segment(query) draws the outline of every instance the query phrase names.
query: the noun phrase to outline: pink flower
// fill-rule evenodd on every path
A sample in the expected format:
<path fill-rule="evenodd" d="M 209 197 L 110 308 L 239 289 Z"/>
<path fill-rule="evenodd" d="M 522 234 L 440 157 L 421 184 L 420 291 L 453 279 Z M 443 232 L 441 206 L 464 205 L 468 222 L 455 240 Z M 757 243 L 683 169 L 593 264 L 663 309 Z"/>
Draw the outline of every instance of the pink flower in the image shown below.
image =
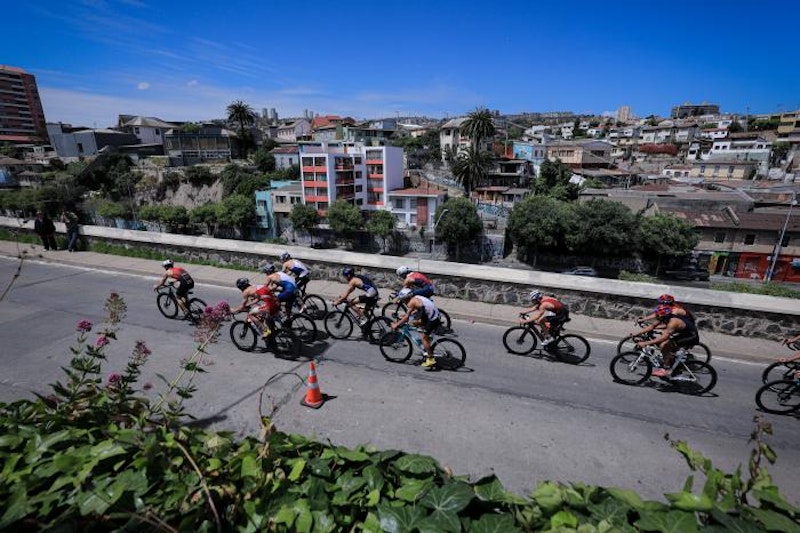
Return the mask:
<path fill-rule="evenodd" d="M 147 346 L 144 341 L 140 340 L 136 342 L 135 351 L 140 354 L 144 356 L 150 355 L 152 352 Z"/>
<path fill-rule="evenodd" d="M 147 382 L 143 384 L 142 389 L 146 391 L 152 389 L 153 385 L 151 384 L 153 383 Z"/>
<path fill-rule="evenodd" d="M 76 330 L 80 332 L 85 333 L 90 332 L 92 328 L 92 323 L 89 321 L 84 319 L 77 323 Z"/>
<path fill-rule="evenodd" d="M 101 348 L 110 344 L 109 338 L 104 335 L 101 335 L 96 339 L 95 344 L 96 347 Z"/>
<path fill-rule="evenodd" d="M 109 387 L 116 387 L 120 385 L 122 381 L 122 375 L 118 373 L 112 372 L 113 373 L 109 374 L 107 385 Z"/>

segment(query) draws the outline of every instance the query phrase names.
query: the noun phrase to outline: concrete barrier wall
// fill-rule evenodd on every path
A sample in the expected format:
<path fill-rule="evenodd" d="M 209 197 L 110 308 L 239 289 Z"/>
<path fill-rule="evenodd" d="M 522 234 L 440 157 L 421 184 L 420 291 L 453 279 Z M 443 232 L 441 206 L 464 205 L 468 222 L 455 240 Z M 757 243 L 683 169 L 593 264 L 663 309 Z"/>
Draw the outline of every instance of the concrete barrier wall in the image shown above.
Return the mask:
<path fill-rule="evenodd" d="M 255 268 L 268 261 L 277 262 L 278 255 L 285 250 L 310 265 L 316 278 L 343 281 L 340 274 L 342 266 L 351 266 L 371 276 L 380 287 L 397 287 L 397 280 L 393 270 L 403 264 L 422 271 L 434 280 L 439 294 L 444 297 L 523 306 L 528 306 L 527 294 L 535 287 L 547 293 L 554 293 L 570 306 L 571 312 L 595 317 L 629 320 L 648 313 L 654 308 L 657 296 L 663 293 L 673 294 L 678 301 L 688 305 L 697 318 L 697 324 L 702 329 L 724 333 L 775 339 L 797 333 L 800 326 L 800 301 L 793 299 L 670 285 L 564 275 L 552 273 L 373 254 L 364 254 L 332 249 L 320 249 L 142 231 L 125 230 L 96 226 L 81 226 L 81 233 L 87 240 L 153 250 L 175 259 L 212 261 L 221 264 L 239 264 Z M 0 225 L 32 232 L 33 220 L 21 225 L 17 219 L 0 216 Z M 63 224 L 56 223 L 57 231 L 64 232 Z"/>

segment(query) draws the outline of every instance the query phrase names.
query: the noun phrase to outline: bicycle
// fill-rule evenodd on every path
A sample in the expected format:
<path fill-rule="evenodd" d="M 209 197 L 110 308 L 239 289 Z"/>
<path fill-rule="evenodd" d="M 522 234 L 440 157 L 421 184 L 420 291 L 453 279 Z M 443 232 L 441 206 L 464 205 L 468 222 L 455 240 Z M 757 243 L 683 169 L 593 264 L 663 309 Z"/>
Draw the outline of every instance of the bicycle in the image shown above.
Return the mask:
<path fill-rule="evenodd" d="M 157 307 L 163 316 L 169 319 L 176 319 L 179 311 L 182 310 L 178 302 L 175 289 L 173 284 L 168 283 L 157 289 L 158 294 L 156 298 Z M 207 304 L 202 299 L 196 298 L 190 298 L 192 291 L 187 291 L 188 310 L 183 312 L 183 319 L 188 319 L 195 325 L 203 314 Z"/>
<path fill-rule="evenodd" d="M 764 384 L 756 393 L 755 399 L 756 403 L 760 409 L 766 412 L 776 414 L 787 414 L 800 411 L 800 378 L 792 378 L 794 379 L 778 380 Z"/>
<path fill-rule="evenodd" d="M 294 305 L 298 310 L 299 313 L 303 313 L 315 320 L 321 320 L 325 318 L 328 312 L 328 309 L 326 301 L 323 297 L 315 294 L 308 294 L 303 290 L 298 290 Z"/>
<path fill-rule="evenodd" d="M 671 374 L 660 378 L 675 387 L 684 389 L 693 394 L 702 395 L 712 390 L 717 383 L 717 374 L 715 370 L 710 364 L 703 361 L 691 358 L 689 352 L 682 348 L 677 351 Z M 663 368 L 663 355 L 657 347 L 651 345 L 634 351 L 628 351 L 614 357 L 610 363 L 610 372 L 615 381 L 630 385 L 638 385 L 648 380 L 652 374 L 654 367 Z"/>
<path fill-rule="evenodd" d="M 348 338 L 352 333 L 355 327 L 359 322 L 359 318 L 352 309 L 352 305 L 346 301 L 336 305 L 331 304 L 333 308 L 326 316 L 324 322 L 324 326 L 326 330 L 331 337 L 339 340 Z M 381 316 L 375 316 L 374 311 L 375 305 L 364 310 L 364 315 L 368 320 L 363 326 L 359 326 L 363 337 L 371 343 L 376 343 L 390 328 L 391 322 L 388 318 Z"/>
<path fill-rule="evenodd" d="M 552 331 L 553 339 L 543 349 L 563 362 L 571 364 L 579 364 L 585 361 L 591 355 L 591 346 L 585 338 L 576 334 L 562 334 L 564 326 L 560 324 Z M 545 340 L 545 336 L 539 325 L 535 323 L 526 323 L 528 324 L 514 326 L 507 329 L 503 336 L 503 344 L 508 351 L 517 355 L 528 355 L 536 349 L 539 342 Z M 521 313 L 520 318 L 528 318 L 529 314 Z"/>
<path fill-rule="evenodd" d="M 395 301 L 398 293 L 394 292 L 390 296 L 390 301 L 384 305 L 381 311 L 382 316 L 395 320 L 405 315 L 407 311 L 407 304 L 403 301 Z M 444 335 L 452 332 L 452 322 L 448 313 L 437 306 L 437 308 L 441 316 L 441 325 L 434 333 L 438 335 Z"/>
<path fill-rule="evenodd" d="M 659 334 L 654 330 L 638 336 L 629 335 L 620 340 L 617 346 L 617 355 L 625 352 L 637 350 L 636 343 L 642 341 L 647 341 L 655 339 Z M 694 346 L 692 346 L 690 351 L 695 360 L 703 361 L 707 363 L 711 360 L 711 350 L 703 343 L 699 342 Z M 646 327 L 647 323 L 637 319 L 636 324 L 640 330 Z"/>
<path fill-rule="evenodd" d="M 796 372 L 800 371 L 800 360 L 785 362 L 777 361 L 768 365 L 762 374 L 762 383 L 765 384 L 772 381 L 785 380 L 792 380 Z M 791 343 L 786 346 L 793 351 L 800 349 L 800 343 Z"/>
<path fill-rule="evenodd" d="M 274 327 L 268 336 L 264 337 L 260 326 L 256 324 L 249 314 L 243 319 L 233 320 L 229 329 L 229 333 L 231 340 L 238 349 L 247 352 L 255 351 L 259 338 L 263 339 L 267 350 L 274 352 L 276 356 L 287 358 L 296 358 L 300 351 L 300 340 L 291 329 Z"/>
<path fill-rule="evenodd" d="M 384 358 L 391 362 L 403 363 L 410 358 L 416 346 L 420 354 L 424 356 L 424 348 L 421 337 L 412 333 L 417 328 L 413 328 L 406 322 L 396 330 L 390 330 L 381 337 L 379 344 L 380 351 Z M 436 361 L 436 367 L 448 370 L 455 370 L 463 366 L 466 359 L 466 352 L 463 346 L 453 338 L 440 338 L 431 343 L 431 352 Z"/>

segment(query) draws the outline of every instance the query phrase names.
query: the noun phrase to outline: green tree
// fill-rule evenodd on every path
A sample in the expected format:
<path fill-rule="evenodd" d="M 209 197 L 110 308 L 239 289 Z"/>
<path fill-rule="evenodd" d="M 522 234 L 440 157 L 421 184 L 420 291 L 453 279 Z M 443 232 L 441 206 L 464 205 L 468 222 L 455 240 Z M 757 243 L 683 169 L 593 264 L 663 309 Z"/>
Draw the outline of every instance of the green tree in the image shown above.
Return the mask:
<path fill-rule="evenodd" d="M 738 133 L 743 131 L 743 127 L 742 126 L 738 121 L 734 120 L 728 127 L 728 132 L 731 133 Z"/>
<path fill-rule="evenodd" d="M 510 214 L 508 224 L 509 234 L 512 240 L 517 246 L 520 259 L 526 262 L 530 261 L 536 266 L 538 255 L 543 250 L 562 251 L 566 249 L 566 237 L 573 214 L 572 204 L 547 196 L 528 196 L 514 206 Z"/>
<path fill-rule="evenodd" d="M 479 107 L 467 114 L 467 117 L 461 125 L 461 133 L 468 136 L 473 147 L 478 149 L 483 141 L 494 136 L 496 131 L 492 114 L 487 108 Z"/>
<path fill-rule="evenodd" d="M 366 224 L 366 228 L 369 233 L 382 239 L 383 243 L 383 252 L 386 253 L 386 238 L 394 232 L 397 220 L 391 212 L 383 210 L 379 210 L 371 214 Z"/>
<path fill-rule="evenodd" d="M 312 245 L 313 243 L 313 235 L 312 231 L 317 225 L 319 221 L 319 214 L 316 208 L 312 206 L 304 204 L 295 204 L 290 213 L 289 218 L 294 231 L 306 231 L 310 234 Z"/>
<path fill-rule="evenodd" d="M 246 128 L 253 125 L 256 119 L 255 113 L 249 105 L 240 100 L 236 100 L 227 106 L 227 110 L 228 120 L 237 123 L 239 127 L 239 136 L 242 147 L 242 154 L 246 159 L 249 145 L 249 137 Z"/>
<path fill-rule="evenodd" d="M 268 153 L 281 144 L 273 138 L 264 138 L 261 144 L 261 148 Z"/>
<path fill-rule="evenodd" d="M 594 200 L 587 202 L 577 203 L 574 207 L 574 213 L 566 238 L 567 245 L 572 250 L 591 257 L 614 256 L 627 256 L 638 249 L 638 218 L 622 203 L 604 200 Z"/>
<path fill-rule="evenodd" d="M 161 217 L 162 205 L 144 205 L 139 211 L 139 218 L 142 220 L 152 222 L 157 222 L 158 224 L 159 231 L 161 231 Z"/>
<path fill-rule="evenodd" d="M 460 260 L 463 245 L 473 243 L 482 234 L 483 225 L 475 206 L 469 199 L 462 197 L 448 199 L 437 209 L 434 220 L 440 221 L 435 229 L 436 239 L 447 244 L 449 256 L 452 250 L 456 260 Z"/>
<path fill-rule="evenodd" d="M 216 207 L 216 217 L 219 224 L 226 227 L 239 229 L 241 235 L 245 236 L 247 226 L 253 222 L 255 218 L 255 202 L 254 197 L 235 194 L 223 199 Z"/>
<path fill-rule="evenodd" d="M 104 200 L 96 207 L 95 211 L 97 215 L 109 218 L 121 218 L 126 216 L 130 213 L 122 204 L 108 200 Z"/>
<path fill-rule="evenodd" d="M 790 147 L 789 143 L 784 141 L 774 142 L 770 155 L 770 166 L 778 166 L 780 162 L 784 160 L 789 151 Z"/>
<path fill-rule="evenodd" d="M 262 147 L 255 152 L 253 156 L 253 163 L 260 172 L 265 173 L 274 171 L 276 166 L 275 157 L 273 154 L 269 153 L 269 151 Z"/>
<path fill-rule="evenodd" d="M 160 222 L 164 223 L 167 227 L 169 232 L 173 232 L 177 231 L 178 227 L 187 224 L 189 221 L 189 217 L 186 208 L 182 206 L 161 205 Z"/>
<path fill-rule="evenodd" d="M 206 203 L 192 209 L 189 214 L 189 219 L 192 223 L 199 224 L 204 224 L 206 229 L 206 234 L 213 236 L 215 232 L 214 230 L 217 223 L 217 218 L 216 205 L 211 203 Z"/>
<path fill-rule="evenodd" d="M 653 216 L 643 218 L 640 225 L 640 246 L 644 255 L 657 258 L 657 263 L 655 275 L 658 275 L 664 258 L 676 258 L 684 256 L 691 252 L 699 242 L 700 236 L 697 230 L 688 222 L 671 214 L 660 213 Z"/>
<path fill-rule="evenodd" d="M 466 196 L 469 197 L 471 192 L 477 187 L 481 185 L 487 178 L 489 169 L 492 165 L 493 157 L 489 152 L 482 151 L 473 146 L 471 146 L 459 153 L 456 157 L 452 165 L 452 172 L 454 177 L 464 188 Z"/>
<path fill-rule="evenodd" d="M 329 208 L 327 213 L 328 223 L 335 234 L 341 237 L 348 238 L 356 231 L 362 228 L 364 224 L 363 217 L 359 208 L 345 200 L 336 200 Z"/>
<path fill-rule="evenodd" d="M 532 182 L 531 187 L 534 191 L 536 195 L 545 195 L 564 200 L 575 200 L 579 197 L 581 186 L 570 182 L 572 174 L 572 170 L 560 160 L 554 161 L 546 160 L 541 164 L 538 178 Z"/>

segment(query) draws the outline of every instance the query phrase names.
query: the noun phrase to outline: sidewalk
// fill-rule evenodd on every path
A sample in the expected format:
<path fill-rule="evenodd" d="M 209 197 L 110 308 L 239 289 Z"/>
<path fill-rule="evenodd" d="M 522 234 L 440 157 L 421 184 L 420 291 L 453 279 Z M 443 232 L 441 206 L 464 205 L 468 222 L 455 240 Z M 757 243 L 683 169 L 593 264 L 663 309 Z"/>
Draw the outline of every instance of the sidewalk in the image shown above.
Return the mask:
<path fill-rule="evenodd" d="M 119 271 L 151 276 L 155 279 L 162 274 L 158 261 L 88 252 L 46 251 L 39 245 L 19 244 L 20 248 L 28 259 L 104 270 L 110 272 Z M 710 348 L 712 354 L 745 360 L 769 362 L 787 354 L 787 350 L 774 341 L 733 336 L 710 332 L 701 332 L 702 341 Z M 436 297 L 437 304 L 448 312 L 452 318 L 482 323 L 509 326 L 517 322 L 519 307 Z M 617 341 L 629 334 L 636 327 L 633 322 L 589 317 L 584 315 L 573 314 L 566 328 L 569 332 L 578 333 L 590 338 Z M 197 282 L 232 288 L 237 278 L 246 275 L 245 271 L 201 265 L 191 265 L 191 273 Z M 311 283 L 312 292 L 329 299 L 344 293 L 345 283 L 316 280 Z M 17 244 L 7 241 L 0 241 L 0 256 L 18 257 Z M 248 276 L 256 277 L 255 271 Z M 388 292 L 383 288 L 384 297 Z"/>

